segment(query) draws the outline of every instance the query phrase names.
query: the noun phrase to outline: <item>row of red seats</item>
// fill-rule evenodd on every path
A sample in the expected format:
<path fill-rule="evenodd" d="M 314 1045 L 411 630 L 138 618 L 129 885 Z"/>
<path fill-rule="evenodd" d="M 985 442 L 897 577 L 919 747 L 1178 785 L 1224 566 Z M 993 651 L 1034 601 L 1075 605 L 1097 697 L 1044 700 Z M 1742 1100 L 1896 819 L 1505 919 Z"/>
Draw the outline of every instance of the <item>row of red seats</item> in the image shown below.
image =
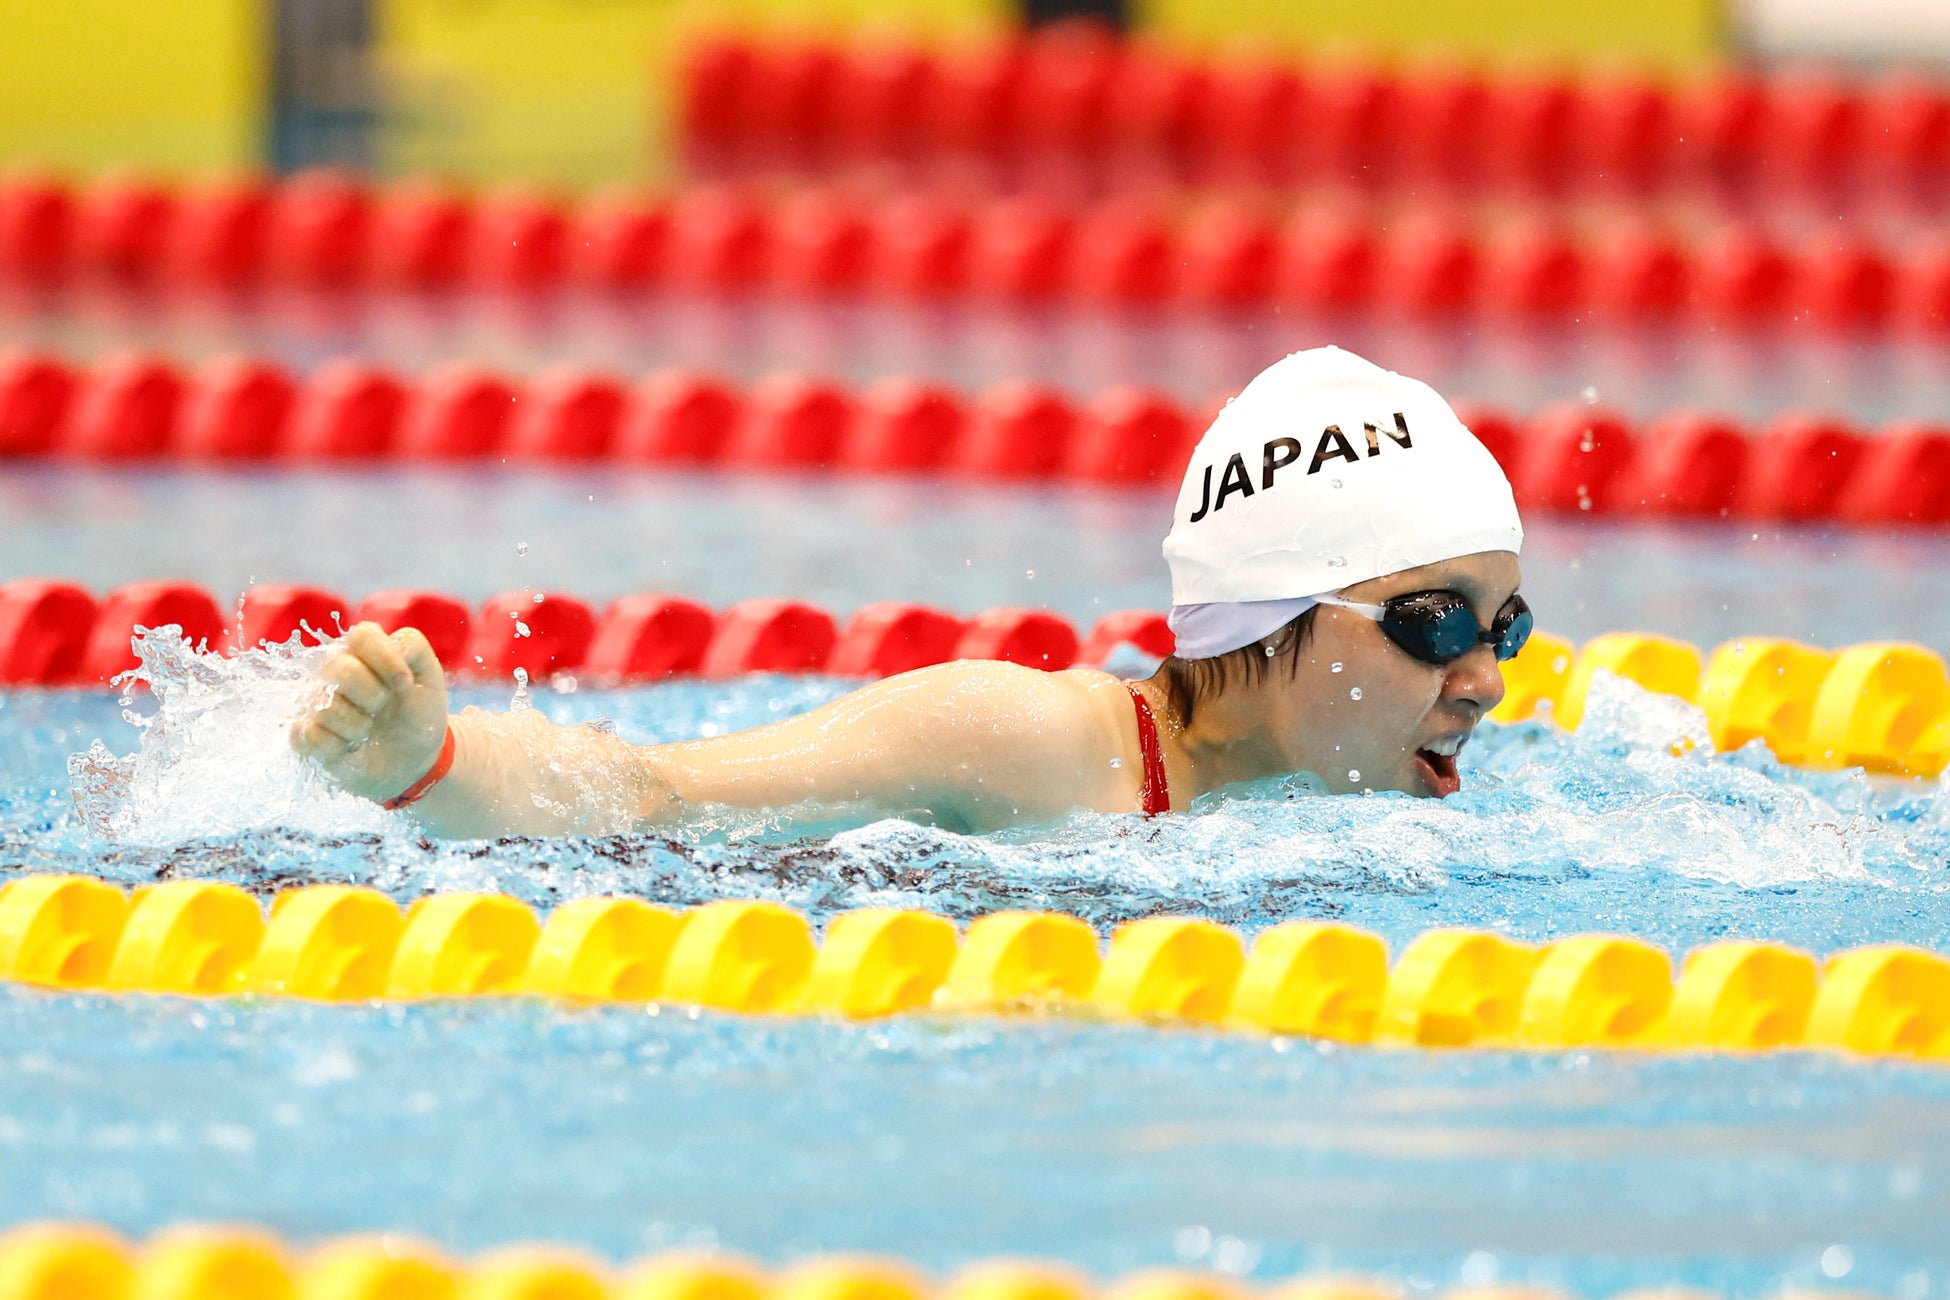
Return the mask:
<path fill-rule="evenodd" d="M 706 166 L 742 157 L 817 169 L 850 159 L 927 160 L 942 156 L 1150 164 L 1184 181 L 1341 182 L 1645 193 L 1690 182 L 1771 192 L 1870 185 L 1942 203 L 1950 186 L 1950 86 L 1903 72 L 1866 82 L 1809 68 L 1764 75 L 1734 73 L 1672 86 L 1652 77 L 1326 65 L 1305 69 L 1259 54 L 1219 60 L 1115 39 L 1088 27 L 1060 26 L 1002 42 L 939 49 L 885 42 L 725 36 L 694 45 L 682 77 L 681 124 L 694 159 Z"/>
<path fill-rule="evenodd" d="M 1062 480 L 1109 485 L 1176 484 L 1218 402 L 1198 412 L 1153 389 L 1120 385 L 1078 405 L 1048 386 L 1010 380 L 969 398 L 946 386 L 893 378 L 857 390 L 795 374 L 773 376 L 742 391 L 721 379 L 684 370 L 660 371 L 633 386 L 612 374 L 573 368 L 551 371 L 525 383 L 477 366 L 452 366 L 409 383 L 376 364 L 330 363 L 304 382 L 266 361 L 223 359 L 189 375 L 159 358 L 128 354 L 79 373 L 48 356 L 18 353 L 0 357 L 0 455 L 56 455 L 88 462 L 170 458 L 209 462 L 396 460 L 420 463 L 501 458 L 532 464 L 615 463 L 863 473 L 951 473 L 989 481 Z M 1699 412 L 1677 411 L 1637 429 L 1608 409 L 1573 401 L 1522 419 L 1486 406 L 1464 404 L 1463 417 L 1509 471 L 1521 503 L 1528 509 L 1932 526 L 1950 524 L 1950 429 L 1907 421 L 1867 434 L 1837 419 L 1789 412 L 1750 432 L 1731 420 Z"/>
<path fill-rule="evenodd" d="M 1101 662 L 1126 642 L 1159 657 L 1170 653 L 1173 637 L 1160 614 L 1132 610 L 1106 615 L 1085 638 L 1062 617 L 1040 610 L 998 607 L 966 619 L 928 606 L 890 602 L 866 605 L 842 622 L 816 606 L 788 600 L 750 599 L 716 612 L 690 599 L 658 594 L 624 596 L 601 610 L 570 595 L 522 591 L 493 596 L 476 611 L 446 594 L 408 590 L 375 591 L 356 606 L 335 593 L 301 585 L 262 584 L 245 591 L 228 619 L 211 593 L 194 584 L 148 580 L 119 587 L 98 601 L 83 587 L 61 580 L 25 579 L 0 584 L 0 686 L 100 685 L 139 666 L 130 646 L 134 628 L 174 625 L 194 644 L 233 651 L 312 632 L 330 635 L 367 620 L 390 630 L 412 625 L 425 633 L 444 666 L 462 677 L 507 679 L 520 669 L 536 682 L 571 673 L 603 684 L 681 675 L 727 676 L 751 672 L 823 672 L 851 676 L 885 676 L 957 658 L 1001 660 L 1049 670 Z"/>
<path fill-rule="evenodd" d="M 47 287 L 80 278 L 126 285 L 297 286 L 323 292 L 592 289 L 621 294 L 668 286 L 719 294 L 755 291 L 1150 308 L 1294 309 L 1436 318 L 1483 315 L 1552 320 L 1586 312 L 1632 323 L 1696 320 L 1756 327 L 1800 322 L 1851 331 L 1903 328 L 1950 333 L 1950 236 L 1897 252 L 1845 235 L 1790 247 L 1750 224 L 1727 223 L 1696 239 L 1637 220 L 1584 234 L 1539 214 L 1501 219 L 1485 228 L 1439 209 L 1393 217 L 1355 210 L 1310 210 L 1286 219 L 1257 204 L 1222 200 L 1177 215 L 1162 206 L 1113 202 L 1079 210 L 1026 198 L 965 201 L 927 193 L 869 199 L 835 190 L 805 191 L 779 202 L 742 187 L 701 187 L 668 198 L 625 194 L 574 204 L 518 191 L 481 198 L 418 183 L 377 192 L 347 175 L 316 171 L 277 185 L 232 184 L 181 191 L 123 181 L 78 189 L 43 180 L 0 185 L 0 279 Z"/>

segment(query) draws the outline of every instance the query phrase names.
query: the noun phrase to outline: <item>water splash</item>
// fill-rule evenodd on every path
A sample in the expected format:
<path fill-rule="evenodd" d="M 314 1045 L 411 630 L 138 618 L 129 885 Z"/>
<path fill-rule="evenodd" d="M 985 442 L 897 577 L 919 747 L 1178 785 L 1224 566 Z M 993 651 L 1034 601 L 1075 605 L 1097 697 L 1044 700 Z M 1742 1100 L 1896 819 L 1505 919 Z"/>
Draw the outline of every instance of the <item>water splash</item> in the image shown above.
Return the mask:
<path fill-rule="evenodd" d="M 329 702 L 330 694 L 315 678 L 335 642 L 295 634 L 286 642 L 231 656 L 194 649 L 172 625 L 154 629 L 136 628 L 133 646 L 141 666 L 117 681 L 138 677 L 149 684 L 153 712 L 137 712 L 133 695 L 124 696 L 123 718 L 139 731 L 139 747 L 133 754 L 117 755 L 100 739 L 68 762 L 73 804 L 96 835 L 133 844 L 161 845 L 277 827 L 329 836 L 379 831 L 389 818 L 373 804 L 343 792 L 314 764 L 300 758 L 289 746 L 289 727 L 304 709 Z"/>

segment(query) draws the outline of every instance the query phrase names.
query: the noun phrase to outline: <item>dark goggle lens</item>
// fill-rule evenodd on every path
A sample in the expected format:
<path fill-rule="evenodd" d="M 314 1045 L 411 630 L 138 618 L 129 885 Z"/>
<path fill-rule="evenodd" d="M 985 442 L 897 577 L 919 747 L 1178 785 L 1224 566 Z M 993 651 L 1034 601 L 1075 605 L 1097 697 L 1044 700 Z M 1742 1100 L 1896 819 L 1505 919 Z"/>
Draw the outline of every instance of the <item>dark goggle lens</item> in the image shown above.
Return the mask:
<path fill-rule="evenodd" d="M 1534 617 L 1527 604 L 1519 596 L 1506 622 L 1501 616 L 1492 627 L 1492 632 L 1500 632 L 1495 647 L 1495 656 L 1500 661 L 1507 661 L 1515 657 L 1523 648 L 1530 637 L 1534 627 Z"/>
<path fill-rule="evenodd" d="M 1535 620 L 1521 596 L 1495 620 L 1488 632 L 1481 631 L 1467 602 L 1453 592 L 1409 597 L 1388 605 L 1381 627 L 1385 634 L 1412 657 L 1439 667 L 1452 663 L 1479 644 L 1491 644 L 1498 661 L 1507 661 L 1518 653 L 1529 638 Z"/>

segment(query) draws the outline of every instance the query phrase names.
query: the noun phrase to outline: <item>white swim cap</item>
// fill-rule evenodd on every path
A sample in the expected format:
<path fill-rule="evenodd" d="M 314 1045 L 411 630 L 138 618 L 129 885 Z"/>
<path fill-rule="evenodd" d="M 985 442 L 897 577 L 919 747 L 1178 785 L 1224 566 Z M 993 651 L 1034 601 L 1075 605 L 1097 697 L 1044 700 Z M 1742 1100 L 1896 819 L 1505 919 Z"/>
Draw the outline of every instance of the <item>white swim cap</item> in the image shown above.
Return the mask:
<path fill-rule="evenodd" d="M 1520 550 L 1523 534 L 1509 482 L 1497 462 L 1434 390 L 1336 347 L 1295 352 L 1263 371 L 1222 411 L 1200 440 L 1186 472 L 1163 551 L 1171 572 L 1173 608 L 1169 619 L 1182 658 L 1207 658 L 1238 649 L 1276 631 L 1315 603 L 1315 598 L 1370 579 L 1477 552 Z"/>

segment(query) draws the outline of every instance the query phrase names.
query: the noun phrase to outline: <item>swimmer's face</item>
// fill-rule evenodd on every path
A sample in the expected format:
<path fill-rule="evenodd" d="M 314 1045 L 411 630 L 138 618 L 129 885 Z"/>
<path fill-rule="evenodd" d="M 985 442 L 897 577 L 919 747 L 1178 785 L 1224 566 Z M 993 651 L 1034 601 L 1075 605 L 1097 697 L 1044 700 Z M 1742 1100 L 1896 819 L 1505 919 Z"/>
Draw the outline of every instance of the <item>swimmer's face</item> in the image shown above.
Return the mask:
<path fill-rule="evenodd" d="M 1334 792 L 1395 791 L 1443 797 L 1460 787 L 1453 759 L 1442 751 L 1468 740 L 1479 720 L 1504 698 L 1503 674 L 1490 646 L 1478 645 L 1445 667 L 1423 663 L 1394 644 L 1376 623 L 1350 610 L 1321 605 L 1292 683 L 1277 671 L 1271 680 L 1287 688 L 1274 713 L 1295 769 L 1317 773 Z M 1485 552 L 1370 580 L 1345 589 L 1347 598 L 1375 605 L 1401 595 L 1436 590 L 1455 591 L 1467 600 L 1481 627 L 1487 628 L 1519 588 L 1518 558 L 1506 552 Z"/>

